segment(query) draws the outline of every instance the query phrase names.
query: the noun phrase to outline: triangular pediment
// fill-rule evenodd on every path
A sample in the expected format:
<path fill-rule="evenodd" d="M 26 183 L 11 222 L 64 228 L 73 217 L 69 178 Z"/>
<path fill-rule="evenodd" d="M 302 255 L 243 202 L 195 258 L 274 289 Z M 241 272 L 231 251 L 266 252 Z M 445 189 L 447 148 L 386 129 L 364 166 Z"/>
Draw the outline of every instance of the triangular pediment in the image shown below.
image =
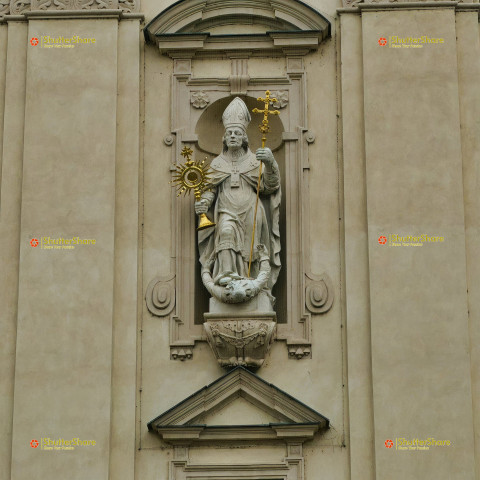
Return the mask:
<path fill-rule="evenodd" d="M 192 53 L 209 54 L 216 52 L 247 49 L 252 55 L 257 51 L 280 50 L 291 47 L 315 50 L 321 41 L 330 36 L 330 22 L 316 10 L 297 0 L 221 0 L 185 0 L 176 3 L 157 15 L 144 29 L 146 41 L 157 45 L 162 53 L 168 54 L 187 50 Z"/>
<path fill-rule="evenodd" d="M 223 426 L 235 424 L 236 425 L 264 425 L 272 423 L 279 423 L 284 420 L 281 415 L 275 415 L 270 411 L 258 407 L 242 396 L 239 396 L 226 405 L 219 409 L 211 411 L 197 417 L 194 423 L 209 425 L 223 425 Z"/>
<path fill-rule="evenodd" d="M 199 390 L 172 408 L 157 417 L 148 424 L 149 430 L 157 432 L 165 440 L 173 443 L 189 439 L 193 441 L 216 440 L 242 440 L 265 439 L 275 440 L 288 438 L 305 439 L 310 438 L 319 430 L 328 428 L 329 420 L 319 413 L 283 391 L 242 367 L 237 367 L 211 384 Z"/>

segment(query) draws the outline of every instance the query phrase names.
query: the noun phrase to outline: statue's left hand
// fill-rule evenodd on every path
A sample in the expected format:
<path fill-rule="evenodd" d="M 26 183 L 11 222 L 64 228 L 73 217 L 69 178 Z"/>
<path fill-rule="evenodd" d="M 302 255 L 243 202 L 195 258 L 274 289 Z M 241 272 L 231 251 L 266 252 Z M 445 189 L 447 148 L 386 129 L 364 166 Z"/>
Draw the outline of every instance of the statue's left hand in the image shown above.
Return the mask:
<path fill-rule="evenodd" d="M 273 154 L 269 148 L 258 148 L 256 152 L 256 158 L 267 166 L 272 166 L 275 160 Z"/>

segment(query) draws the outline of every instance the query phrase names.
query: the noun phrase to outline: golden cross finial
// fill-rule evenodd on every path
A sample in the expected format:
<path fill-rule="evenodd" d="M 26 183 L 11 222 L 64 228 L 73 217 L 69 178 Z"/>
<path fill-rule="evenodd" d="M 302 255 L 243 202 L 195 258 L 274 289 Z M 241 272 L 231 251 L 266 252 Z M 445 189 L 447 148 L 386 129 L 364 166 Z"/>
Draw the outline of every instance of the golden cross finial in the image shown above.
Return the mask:
<path fill-rule="evenodd" d="M 265 105 L 263 110 L 255 108 L 251 111 L 254 113 L 263 113 L 264 117 L 262 123 L 258 126 L 262 134 L 263 134 L 262 139 L 262 148 L 266 147 L 265 146 L 266 140 L 266 135 L 270 130 L 268 118 L 269 115 L 278 115 L 281 113 L 277 110 L 269 110 L 270 104 L 276 103 L 277 99 L 273 97 L 270 97 L 270 92 L 268 89 L 265 93 L 266 97 L 265 98 L 259 97 L 256 99 L 260 102 L 263 102 Z"/>
<path fill-rule="evenodd" d="M 268 118 L 269 115 L 278 115 L 281 113 L 277 110 L 269 110 L 270 104 L 276 103 L 278 101 L 275 97 L 270 97 L 270 92 L 268 89 L 265 93 L 265 98 L 258 97 L 257 100 L 264 103 L 264 109 L 262 110 L 255 108 L 251 111 L 254 113 L 263 113 L 264 117 L 262 123 L 258 126 L 262 134 L 262 148 L 265 148 L 266 139 L 266 135 L 270 130 Z M 248 269 L 248 277 L 250 277 L 251 268 L 253 256 L 253 252 L 255 235 L 257 212 L 262 172 L 262 163 L 260 160 L 259 166 L 256 200 L 254 214 L 254 218 L 250 254 Z"/>

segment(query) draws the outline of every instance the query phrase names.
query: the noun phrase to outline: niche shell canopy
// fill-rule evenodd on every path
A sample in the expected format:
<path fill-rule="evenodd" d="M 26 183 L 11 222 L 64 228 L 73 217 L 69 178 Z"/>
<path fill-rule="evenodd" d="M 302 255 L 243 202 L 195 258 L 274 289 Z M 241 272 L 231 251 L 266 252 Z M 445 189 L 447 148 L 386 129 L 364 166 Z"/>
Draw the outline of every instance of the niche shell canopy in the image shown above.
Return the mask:
<path fill-rule="evenodd" d="M 187 52 L 196 57 L 231 53 L 246 50 L 253 56 L 271 55 L 276 51 L 280 56 L 293 50 L 307 52 L 317 50 L 320 43 L 330 35 L 331 27 L 330 22 L 313 8 L 297 0 L 238 0 L 234 2 L 227 0 L 181 0 L 156 16 L 144 29 L 146 42 L 157 45 L 161 53 L 174 57 L 183 52 Z"/>

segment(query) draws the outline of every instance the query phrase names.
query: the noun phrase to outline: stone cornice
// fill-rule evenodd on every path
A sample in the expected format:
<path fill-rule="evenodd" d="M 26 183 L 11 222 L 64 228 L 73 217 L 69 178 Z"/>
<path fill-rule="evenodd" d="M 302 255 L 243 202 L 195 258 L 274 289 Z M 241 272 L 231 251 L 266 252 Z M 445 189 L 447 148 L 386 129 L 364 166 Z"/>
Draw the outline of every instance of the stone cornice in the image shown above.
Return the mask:
<path fill-rule="evenodd" d="M 257 425 L 221 426 L 213 426 L 199 425 L 171 427 L 173 426 L 163 427 L 160 426 L 154 429 L 167 443 L 177 444 L 203 442 L 251 441 L 260 440 L 264 441 L 268 440 L 273 441 L 278 440 L 282 441 L 291 440 L 302 442 L 314 437 L 315 433 L 320 429 L 318 422 L 313 424 L 295 424 L 287 425 L 279 424 Z"/>
<path fill-rule="evenodd" d="M 207 33 L 191 34 L 169 34 L 159 35 L 156 42 L 160 51 L 174 58 L 178 58 L 178 52 L 187 51 L 193 56 L 206 56 L 210 54 L 217 55 L 221 53 L 226 56 L 233 52 L 238 52 L 242 49 L 249 51 L 249 56 L 255 56 L 267 52 L 277 52 L 282 55 L 292 50 L 298 51 L 303 47 L 303 55 L 318 48 L 324 36 L 323 32 L 316 31 L 310 32 L 268 32 L 264 34 L 238 35 L 211 35 Z"/>
<path fill-rule="evenodd" d="M 72 16 L 75 14 L 79 15 L 84 12 L 97 13 L 99 16 L 103 12 L 119 11 L 120 13 L 131 14 L 139 13 L 140 7 L 140 0 L 0 0 L 0 16 L 14 16 L 31 14 L 35 12 L 44 13 L 57 12 L 59 16 Z"/>
<path fill-rule="evenodd" d="M 304 54 L 318 49 L 320 43 L 330 35 L 330 22 L 317 11 L 296 0 L 265 0 L 258 2 L 251 0 L 237 0 L 233 2 L 226 0 L 189 0 L 175 3 L 166 9 L 149 22 L 144 31 L 146 42 L 157 46 L 161 53 L 177 58 L 178 52 L 185 51 L 191 52 L 194 57 L 216 55 L 228 56 L 231 52 L 248 51 L 252 55 L 268 55 L 285 54 L 293 50 L 303 49 Z M 257 26 L 261 26 L 264 32 L 245 34 L 253 19 Z M 230 27 L 229 33 L 225 34 L 225 27 Z"/>
<path fill-rule="evenodd" d="M 458 11 L 475 11 L 480 9 L 480 5 L 479 0 L 473 2 L 465 3 L 461 0 L 450 1 L 440 0 L 416 1 L 408 0 L 377 1 L 371 0 L 366 1 L 358 0 L 343 0 L 343 8 L 337 9 L 337 13 L 341 14 L 348 13 L 359 13 L 363 10 L 374 11 L 400 9 L 423 9 L 446 8 L 454 8 Z"/>

